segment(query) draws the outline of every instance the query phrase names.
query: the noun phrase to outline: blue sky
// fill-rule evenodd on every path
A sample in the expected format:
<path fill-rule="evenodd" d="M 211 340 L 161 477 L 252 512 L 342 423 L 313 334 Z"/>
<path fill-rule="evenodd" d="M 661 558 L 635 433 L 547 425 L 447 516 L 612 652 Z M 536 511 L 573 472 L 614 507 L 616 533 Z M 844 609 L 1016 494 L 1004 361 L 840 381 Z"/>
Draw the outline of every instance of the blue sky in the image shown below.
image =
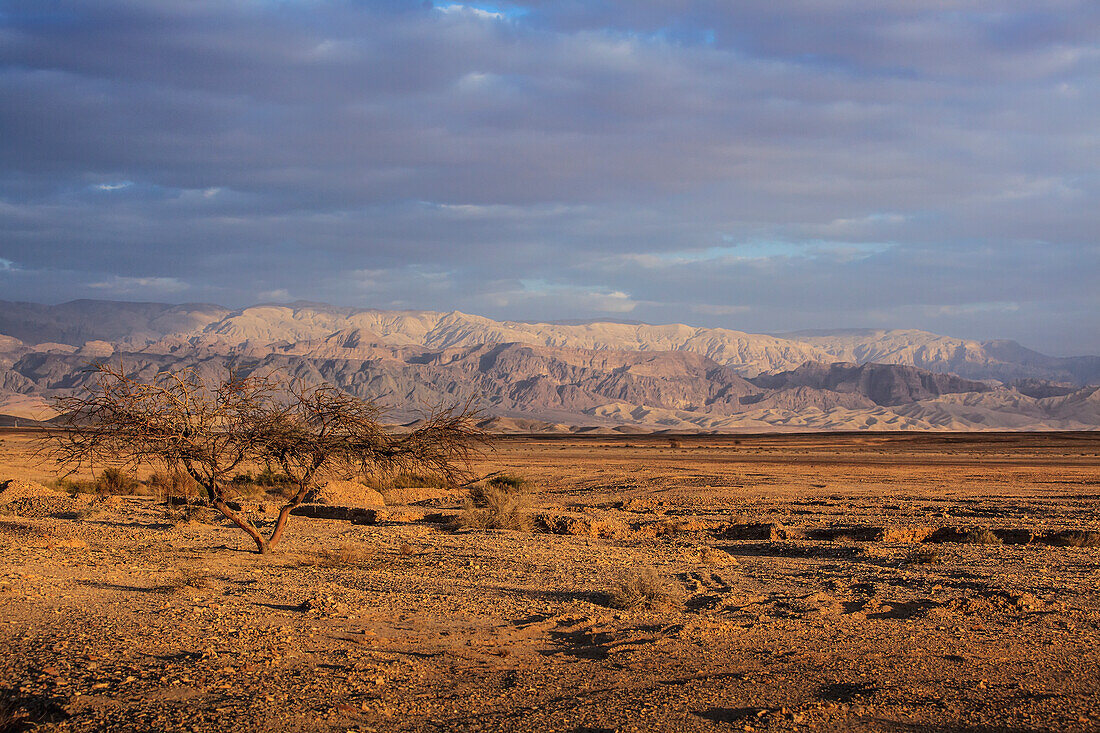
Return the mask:
<path fill-rule="evenodd" d="M 752 331 L 861 327 L 922 328 L 970 338 L 1010 338 L 1054 354 L 1100 353 L 1100 125 L 1100 5 L 1090 1 L 1017 2 L 1013 0 L 608 2 L 451 3 L 200 0 L 185 2 L 0 0 L 0 298 L 47 302 L 85 297 L 229 304 L 308 299 L 346 305 L 457 310 L 516 319 L 607 318 L 720 326 Z"/>

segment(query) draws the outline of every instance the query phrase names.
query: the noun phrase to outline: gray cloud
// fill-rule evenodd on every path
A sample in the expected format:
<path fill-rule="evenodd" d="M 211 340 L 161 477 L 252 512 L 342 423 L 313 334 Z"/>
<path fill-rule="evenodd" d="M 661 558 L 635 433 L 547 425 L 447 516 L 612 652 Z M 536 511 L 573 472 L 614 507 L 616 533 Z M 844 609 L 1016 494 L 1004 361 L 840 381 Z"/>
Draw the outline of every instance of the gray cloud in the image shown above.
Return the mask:
<path fill-rule="evenodd" d="M 76 296 L 247 302 L 297 297 L 359 305 L 453 308 L 515 318 L 622 317 L 686 321 L 764 330 L 872 325 L 929 328 L 978 338 L 1012 337 L 1055 352 L 1100 351 L 1096 294 L 1100 138 L 1093 122 L 1100 111 L 1100 7 L 1090 2 L 869 2 L 564 2 L 487 5 L 325 2 L 50 3 L 10 0 L 0 8 L 0 265 L 2 297 L 57 301 Z"/>

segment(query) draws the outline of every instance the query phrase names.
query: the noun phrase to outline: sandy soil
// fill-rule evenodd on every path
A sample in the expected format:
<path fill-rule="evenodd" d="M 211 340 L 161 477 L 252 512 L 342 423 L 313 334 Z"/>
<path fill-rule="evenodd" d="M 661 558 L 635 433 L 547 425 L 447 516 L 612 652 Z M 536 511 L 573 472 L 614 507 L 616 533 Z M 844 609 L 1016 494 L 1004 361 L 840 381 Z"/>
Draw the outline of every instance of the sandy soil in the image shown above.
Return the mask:
<path fill-rule="evenodd" d="M 0 729 L 68 730 L 323 731 L 444 730 L 617 731 L 643 730 L 1100 731 L 1100 547 L 1084 547 L 1100 533 L 1100 434 L 937 435 L 687 436 L 674 448 L 667 437 L 505 438 L 497 441 L 480 469 L 513 471 L 531 479 L 534 531 L 455 531 L 445 521 L 461 510 L 463 496 L 453 493 L 389 508 L 389 518 L 374 526 L 295 516 L 280 554 L 249 554 L 247 537 L 223 521 L 180 521 L 151 499 L 132 497 L 0 517 Z M 677 598 L 668 608 L 619 610 L 610 601 L 617 579 L 654 568 Z M 26 433 L 0 433 L 0 478 L 45 479 L 50 471 L 28 461 Z M 970 536 L 1004 544 L 966 544 L 967 531 L 992 530 Z"/>

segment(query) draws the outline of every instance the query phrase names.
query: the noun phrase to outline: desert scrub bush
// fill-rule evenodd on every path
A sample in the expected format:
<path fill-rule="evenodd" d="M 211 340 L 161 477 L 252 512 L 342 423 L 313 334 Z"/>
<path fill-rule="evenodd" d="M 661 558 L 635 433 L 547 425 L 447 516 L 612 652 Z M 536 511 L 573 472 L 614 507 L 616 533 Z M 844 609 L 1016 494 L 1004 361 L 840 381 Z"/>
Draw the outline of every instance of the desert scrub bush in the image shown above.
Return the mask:
<path fill-rule="evenodd" d="M 270 496 L 285 499 L 293 495 L 296 489 L 295 483 L 292 477 L 285 473 L 274 471 L 270 466 L 266 466 L 264 470 L 254 476 L 249 472 L 238 474 L 231 479 L 230 490 L 239 498 L 258 500 L 266 499 Z"/>
<path fill-rule="evenodd" d="M 457 520 L 457 527 L 465 529 L 503 529 L 530 530 L 533 526 L 533 520 L 527 510 L 529 499 L 527 491 L 527 481 L 519 476 L 508 474 L 500 474 L 473 485 L 463 510 Z"/>
<path fill-rule="evenodd" d="M 186 503 L 179 505 L 169 505 L 164 512 L 164 516 L 167 523 L 173 526 L 183 524 L 214 524 L 218 516 L 213 510 L 201 505 Z"/>
<path fill-rule="evenodd" d="M 46 485 L 50 488 L 66 493 L 73 497 L 77 497 L 81 494 L 95 494 L 95 482 L 87 480 L 77 480 L 64 477 L 47 481 Z"/>
<path fill-rule="evenodd" d="M 906 562 L 913 564 L 935 564 L 940 563 L 943 559 L 943 553 L 941 549 L 934 547 L 919 547 L 912 550 L 906 558 Z"/>
<path fill-rule="evenodd" d="M 988 528 L 975 528 L 968 531 L 962 541 L 965 544 L 998 545 L 1003 544 L 1003 540 Z"/>
<path fill-rule="evenodd" d="M 142 495 L 147 493 L 147 489 L 134 475 L 116 467 L 107 467 L 96 478 L 96 493 L 118 495 Z"/>
<path fill-rule="evenodd" d="M 180 592 L 188 588 L 197 590 L 206 589 L 213 585 L 213 578 L 204 571 L 192 568 L 180 568 L 177 573 L 163 584 L 154 589 L 160 592 L 170 594 Z"/>
<path fill-rule="evenodd" d="M 149 493 L 145 485 L 137 479 L 134 475 L 115 467 L 108 467 L 90 480 L 80 480 L 64 477 L 48 482 L 49 487 L 69 494 L 74 497 L 81 494 L 118 495 L 145 495 Z"/>
<path fill-rule="evenodd" d="M 1057 544 L 1072 547 L 1100 547 L 1100 532 L 1096 531 L 1082 530 L 1067 530 L 1057 534 L 1055 538 Z"/>
<path fill-rule="evenodd" d="M 322 551 L 319 565 L 332 568 L 350 566 L 362 565 L 374 559 L 377 555 L 373 550 L 357 545 L 348 543 L 335 548 L 327 548 Z"/>
<path fill-rule="evenodd" d="M 200 494 L 200 488 L 196 481 L 184 472 L 176 470 L 170 472 L 154 471 L 145 482 L 147 487 L 151 490 L 152 494 L 161 500 L 170 503 L 175 499 L 186 501 L 197 498 Z"/>
<path fill-rule="evenodd" d="M 607 594 L 608 605 L 615 609 L 628 610 L 648 609 L 653 610 L 667 610 L 680 604 L 679 595 L 652 567 L 641 570 L 630 572 L 618 579 Z"/>

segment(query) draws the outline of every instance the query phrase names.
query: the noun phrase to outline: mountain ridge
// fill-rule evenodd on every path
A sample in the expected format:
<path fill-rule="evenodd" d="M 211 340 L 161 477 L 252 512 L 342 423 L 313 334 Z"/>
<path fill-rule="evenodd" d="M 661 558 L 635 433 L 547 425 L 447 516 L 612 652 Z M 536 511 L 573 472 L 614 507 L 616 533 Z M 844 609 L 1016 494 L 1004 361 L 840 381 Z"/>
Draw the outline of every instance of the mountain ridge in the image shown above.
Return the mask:
<path fill-rule="evenodd" d="M 325 339 L 335 332 L 359 328 L 379 342 L 392 345 L 416 345 L 439 349 L 481 343 L 527 343 L 555 347 L 651 351 L 687 351 L 703 354 L 747 376 L 791 370 L 807 361 L 899 364 L 958 375 L 966 379 L 1008 381 L 1035 378 L 1083 385 L 1100 383 L 1100 356 L 1050 357 L 1008 340 L 972 341 L 914 329 L 853 329 L 801 331 L 775 335 L 749 333 L 733 329 L 697 327 L 684 324 L 648 324 L 599 321 L 571 324 L 495 320 L 458 311 L 399 310 L 345 307 L 301 301 L 290 304 L 264 304 L 233 310 L 210 304 L 163 304 L 81 300 L 53 306 L 0 301 L 0 333 L 34 345 L 53 342 L 82 348 L 88 341 L 107 341 L 137 350 L 167 350 L 184 346 L 230 350 Z"/>
<path fill-rule="evenodd" d="M 1009 341 L 972 342 L 916 330 L 846 330 L 835 336 L 815 332 L 797 339 L 681 324 L 658 325 L 606 322 L 546 324 L 494 320 L 460 312 L 344 308 L 312 303 L 258 305 L 232 311 L 213 305 L 117 304 L 107 301 L 77 301 L 59 306 L 0 303 L 0 324 L 14 325 L 14 334 L 0 332 L 0 413 L 26 418 L 44 415 L 50 399 L 83 386 L 89 361 L 124 363 L 137 378 L 150 379 L 157 371 L 190 368 L 214 379 L 230 368 L 277 374 L 314 383 L 323 381 L 394 408 L 393 418 L 405 423 L 416 418 L 415 406 L 474 398 L 499 430 L 545 424 L 548 430 L 585 429 L 708 431 L 719 430 L 1083 430 L 1100 428 L 1100 389 L 1083 385 L 1099 357 L 1050 358 Z"/>

